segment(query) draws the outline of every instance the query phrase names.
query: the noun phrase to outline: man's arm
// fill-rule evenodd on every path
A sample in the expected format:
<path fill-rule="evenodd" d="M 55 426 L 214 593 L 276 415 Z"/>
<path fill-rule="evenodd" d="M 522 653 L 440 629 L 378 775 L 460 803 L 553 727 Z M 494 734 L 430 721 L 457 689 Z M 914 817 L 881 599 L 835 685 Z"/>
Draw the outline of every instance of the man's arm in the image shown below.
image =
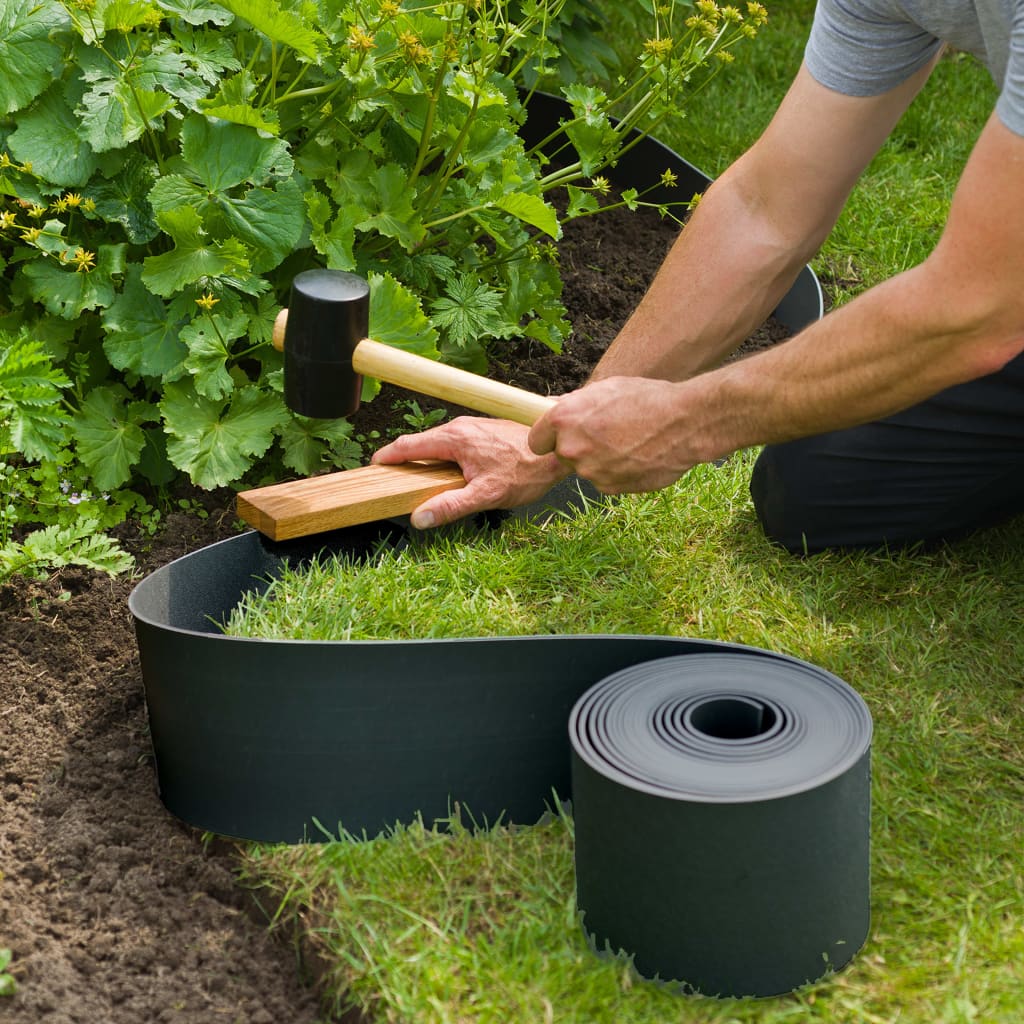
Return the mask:
<path fill-rule="evenodd" d="M 1024 349 L 1024 205 L 1019 200 L 1024 173 L 1024 139 L 1010 130 L 993 114 L 978 140 L 956 190 L 945 229 L 933 253 L 923 263 L 871 289 L 781 346 L 676 384 L 610 377 L 568 396 L 532 430 L 531 443 L 536 452 L 556 451 L 561 460 L 608 492 L 654 489 L 667 484 L 696 464 L 754 444 L 779 442 L 859 424 L 897 411 L 953 385 L 996 371 Z M 637 402 L 665 420 L 658 437 L 636 434 L 632 424 L 612 410 Z"/>
<path fill-rule="evenodd" d="M 664 261 L 651 287 L 596 369 L 593 380 L 620 374 L 680 381 L 717 365 L 765 320 L 830 233 L 854 185 L 928 76 L 928 67 L 891 92 L 869 99 L 849 97 L 824 88 L 802 66 L 777 112 L 760 139 L 713 183 Z"/>
<path fill-rule="evenodd" d="M 769 127 L 755 145 L 712 185 L 677 240 L 651 288 L 594 372 L 595 382 L 621 374 L 659 379 L 645 384 L 680 381 L 717 364 L 766 318 L 831 229 L 853 184 L 927 77 L 926 70 L 884 96 L 858 100 L 827 90 L 801 69 Z M 589 477 L 594 460 L 619 458 L 609 451 L 577 464 L 563 443 L 556 458 L 550 432 L 557 422 L 546 416 L 537 439 L 540 457 L 529 450 L 526 427 L 465 416 L 441 427 L 402 437 L 374 454 L 374 463 L 393 464 L 416 459 L 441 459 L 459 462 L 469 486 L 430 498 L 413 516 L 413 525 L 425 527 L 451 521 L 485 508 L 508 507 L 532 501 L 572 470 Z M 618 445 L 627 461 L 647 427 L 644 443 L 657 447 L 661 422 L 653 432 L 644 404 L 633 404 L 632 418 L 616 425 L 616 436 L 606 435 L 602 444 Z M 682 473 L 665 478 L 666 465 L 655 471 L 661 487 Z M 592 394 L 595 383 L 559 401 Z M 612 484 L 608 490 L 634 489 Z M 659 402 L 670 396 L 662 389 Z"/>

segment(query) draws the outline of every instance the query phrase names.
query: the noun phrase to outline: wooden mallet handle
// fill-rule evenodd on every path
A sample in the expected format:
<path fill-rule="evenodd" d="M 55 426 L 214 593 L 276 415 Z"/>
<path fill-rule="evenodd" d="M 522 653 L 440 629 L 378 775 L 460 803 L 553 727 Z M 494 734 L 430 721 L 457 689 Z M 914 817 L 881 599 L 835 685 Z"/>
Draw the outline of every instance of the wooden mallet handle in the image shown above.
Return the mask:
<path fill-rule="evenodd" d="M 355 344 L 351 358 L 353 371 L 360 376 L 370 376 L 410 390 L 494 416 L 530 426 L 554 405 L 554 400 L 366 338 Z M 278 314 L 273 331 L 273 345 L 280 351 L 284 351 L 288 312 L 287 308 Z"/>

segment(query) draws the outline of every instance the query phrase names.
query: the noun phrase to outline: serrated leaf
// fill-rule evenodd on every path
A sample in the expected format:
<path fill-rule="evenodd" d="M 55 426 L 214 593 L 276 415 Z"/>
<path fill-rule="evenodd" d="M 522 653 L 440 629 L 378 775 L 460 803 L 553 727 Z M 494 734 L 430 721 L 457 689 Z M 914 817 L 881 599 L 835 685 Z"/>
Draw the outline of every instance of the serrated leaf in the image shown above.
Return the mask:
<path fill-rule="evenodd" d="M 567 207 L 566 218 L 571 219 L 599 210 L 599 203 L 595 195 L 591 192 L 581 189 L 577 186 L 569 184 L 567 188 L 569 202 Z"/>
<path fill-rule="evenodd" d="M 249 277 L 249 261 L 245 246 L 235 238 L 222 242 L 210 242 L 205 237 L 199 215 L 193 208 L 186 206 L 178 209 L 165 211 L 158 215 L 158 223 L 173 238 L 175 246 L 172 251 L 144 258 L 142 280 L 148 289 L 157 295 L 168 298 L 188 285 L 206 278 L 233 277 L 242 282 Z"/>
<path fill-rule="evenodd" d="M 153 5 L 135 0 L 109 0 L 109 2 L 97 4 L 95 8 L 100 9 L 103 25 L 106 30 L 127 34 L 137 27 L 144 24 L 155 9 Z"/>
<path fill-rule="evenodd" d="M 471 274 L 463 274 L 449 283 L 446 296 L 435 300 L 431 305 L 432 320 L 445 330 L 446 336 L 454 345 L 461 347 L 485 337 L 499 337 L 509 333 L 509 328 L 514 326 L 506 323 L 501 311 L 501 295 Z"/>
<path fill-rule="evenodd" d="M 148 197 L 157 173 L 156 166 L 143 156 L 132 153 L 115 177 L 108 181 L 89 187 L 86 193 L 96 204 L 96 212 L 105 222 L 120 224 L 131 242 L 141 244 L 151 241 L 159 232 Z"/>
<path fill-rule="evenodd" d="M 222 6 L 205 0 L 157 0 L 158 6 L 167 11 L 179 17 L 190 25 L 199 25 L 210 23 L 219 26 L 229 25 L 234 16 Z"/>
<path fill-rule="evenodd" d="M 101 317 L 106 336 L 102 347 L 112 366 L 121 371 L 130 371 L 143 376 L 169 381 L 180 375 L 187 348 L 179 336 L 179 326 L 175 318 L 169 315 L 166 304 L 142 284 L 140 267 L 133 266 L 128 269 L 123 290 Z"/>
<path fill-rule="evenodd" d="M 276 267 L 295 250 L 305 227 L 305 218 L 301 191 L 297 183 L 286 179 L 274 189 L 262 188 L 249 189 L 241 198 L 222 198 L 220 208 L 232 232 L 253 248 L 251 261 L 253 273 L 261 273 Z"/>
<path fill-rule="evenodd" d="M 437 333 L 422 309 L 418 298 L 402 284 L 389 274 L 369 274 L 368 281 L 370 288 L 370 314 L 369 331 L 374 340 L 429 358 L 438 358 Z"/>
<path fill-rule="evenodd" d="M 208 195 L 204 190 L 180 174 L 165 174 L 154 183 L 147 196 L 155 215 L 170 213 L 184 206 L 192 207 L 198 213 L 202 205 L 207 201 Z"/>
<path fill-rule="evenodd" d="M 523 193 L 512 193 L 498 198 L 495 203 L 497 207 L 521 221 L 529 224 L 544 232 L 554 239 L 561 238 L 561 230 L 556 211 L 539 196 Z"/>
<path fill-rule="evenodd" d="M 98 162 L 90 145 L 80 137 L 78 122 L 65 97 L 62 85 L 57 82 L 28 110 L 18 116 L 16 130 L 9 135 L 8 144 L 11 154 L 19 161 L 32 164 L 33 172 L 53 184 L 64 187 L 85 185 L 96 169 Z"/>
<path fill-rule="evenodd" d="M 362 460 L 362 447 L 351 438 L 352 424 L 346 419 L 328 420 L 293 417 L 284 426 L 281 432 L 284 465 L 304 476 L 313 475 L 328 466 L 345 469 L 358 467 Z"/>
<path fill-rule="evenodd" d="M 56 458 L 67 416 L 60 405 L 61 391 L 71 384 L 64 373 L 53 365 L 50 357 L 41 344 L 23 334 L 0 336 L 0 433 L 5 433 L 15 449 L 31 459 L 39 460 Z"/>
<path fill-rule="evenodd" d="M 190 384 L 179 383 L 169 385 L 160 404 L 169 437 L 167 451 L 172 463 L 189 474 L 194 484 L 209 489 L 227 485 L 239 479 L 251 466 L 255 457 L 262 455 L 272 445 L 275 429 L 287 421 L 288 415 L 282 399 L 252 386 L 235 391 L 226 410 L 223 403 L 198 396 Z"/>
<path fill-rule="evenodd" d="M 53 81 L 62 57 L 62 50 L 51 37 L 70 22 L 61 4 L 49 0 L 0 0 L 0 113 L 7 114 L 24 108 L 47 89 Z"/>
<path fill-rule="evenodd" d="M 312 62 L 318 62 L 321 46 L 327 42 L 322 34 L 312 29 L 295 13 L 283 10 L 274 0 L 222 0 L 223 6 L 274 42 L 292 48 Z"/>
<path fill-rule="evenodd" d="M 352 205 L 342 207 L 335 219 L 331 221 L 332 208 L 328 199 L 313 189 L 305 196 L 307 215 L 311 227 L 310 240 L 317 252 L 324 256 L 328 269 L 355 270 L 356 262 L 353 249 L 355 241 L 355 224 L 362 216 L 362 208 Z"/>
<path fill-rule="evenodd" d="M 87 309 L 105 308 L 113 303 L 116 293 L 113 277 L 124 273 L 126 245 L 100 245 L 96 255 L 96 265 L 92 270 L 85 272 L 68 269 L 49 259 L 39 259 L 26 264 L 23 271 L 32 298 L 43 305 L 49 312 L 69 320 L 74 319 Z"/>
<path fill-rule="evenodd" d="M 188 347 L 189 353 L 185 361 L 185 367 L 192 376 L 197 393 L 210 399 L 225 399 L 234 389 L 235 385 L 227 369 L 232 341 L 246 334 L 249 318 L 247 314 L 241 311 L 229 317 L 216 314 L 202 315 L 181 329 L 181 337 Z"/>
<path fill-rule="evenodd" d="M 199 105 L 206 116 L 248 127 L 276 136 L 280 134 L 280 123 L 276 110 L 266 107 L 254 108 L 244 103 L 227 104 L 214 101 L 206 101 Z"/>
<path fill-rule="evenodd" d="M 137 140 L 150 128 L 159 127 L 161 117 L 175 106 L 174 98 L 168 94 L 142 88 L 130 81 L 131 71 L 120 77 L 102 77 L 92 83 L 84 95 L 76 113 L 81 120 L 86 139 L 97 153 L 123 147 Z"/>
<path fill-rule="evenodd" d="M 89 470 L 96 487 L 101 490 L 112 490 L 127 482 L 145 444 L 144 433 L 129 411 L 131 397 L 126 388 L 120 385 L 93 388 L 82 404 L 74 421 L 73 430 L 79 455 Z"/>
<path fill-rule="evenodd" d="M 247 181 L 255 185 L 265 184 L 271 177 L 288 177 L 292 172 L 293 162 L 285 143 L 280 140 L 263 138 L 252 128 L 227 122 L 213 121 L 204 116 L 193 115 L 187 118 L 182 128 L 182 155 L 197 179 L 215 193 L 225 193 L 233 187 Z"/>
<path fill-rule="evenodd" d="M 406 173 L 400 166 L 389 164 L 375 170 L 370 178 L 375 188 L 366 205 L 370 215 L 356 225 L 362 230 L 375 230 L 388 237 L 394 238 L 407 250 L 413 249 L 425 236 L 426 232 L 421 219 L 414 207 Z"/>

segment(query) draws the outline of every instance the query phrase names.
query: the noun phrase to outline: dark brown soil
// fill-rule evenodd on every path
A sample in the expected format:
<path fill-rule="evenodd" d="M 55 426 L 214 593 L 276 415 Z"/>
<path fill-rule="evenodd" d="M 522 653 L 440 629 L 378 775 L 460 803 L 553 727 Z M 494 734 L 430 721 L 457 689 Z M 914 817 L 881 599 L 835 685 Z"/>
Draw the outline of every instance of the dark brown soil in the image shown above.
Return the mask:
<path fill-rule="evenodd" d="M 65 569 L 44 581 L 16 580 L 0 588 L 0 944 L 12 950 L 17 993 L 0 999 L 2 1024 L 150 1024 L 303 1024 L 317 1019 L 317 999 L 302 979 L 293 952 L 274 941 L 233 876 L 233 853 L 173 819 L 158 800 L 134 635 L 126 601 L 136 580 Z M 562 356 L 520 345 L 501 353 L 502 375 L 529 389 L 556 394 L 579 385 L 637 302 L 676 233 L 671 225 L 649 217 L 607 215 L 574 225 L 563 247 L 568 305 L 575 332 Z M 136 555 L 143 574 L 236 530 L 230 493 L 201 495 L 209 516 L 170 514 L 158 536 L 150 539 L 124 529 L 124 542 Z M 394 401 L 403 395 L 389 391 L 359 414 L 357 429 L 386 431 L 395 424 Z M 753 345 L 771 344 L 781 333 L 775 328 L 760 334 Z"/>

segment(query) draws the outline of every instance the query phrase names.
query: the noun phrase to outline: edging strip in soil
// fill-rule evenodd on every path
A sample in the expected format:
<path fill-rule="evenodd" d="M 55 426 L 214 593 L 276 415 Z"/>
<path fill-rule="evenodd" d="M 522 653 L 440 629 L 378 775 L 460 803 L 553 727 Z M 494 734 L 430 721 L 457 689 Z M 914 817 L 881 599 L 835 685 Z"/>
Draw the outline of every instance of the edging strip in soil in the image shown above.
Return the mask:
<path fill-rule="evenodd" d="M 860 698 L 839 678 L 790 656 L 730 643 L 662 636 L 594 635 L 339 642 L 252 639 L 226 636 L 217 628 L 247 590 L 262 588 L 284 566 L 336 551 L 358 559 L 384 543 L 403 544 L 405 526 L 389 520 L 302 540 L 276 543 L 253 531 L 185 555 L 151 574 L 131 594 L 161 797 L 170 812 L 197 828 L 242 838 L 289 842 L 321 839 L 325 832 L 375 835 L 397 822 L 444 819 L 456 800 L 479 822 L 536 822 L 556 797 L 576 801 L 579 907 L 591 936 L 637 955 L 638 968 L 710 994 L 767 995 L 789 990 L 847 963 L 867 936 L 871 720 Z M 648 674 L 669 665 L 669 689 L 647 714 L 669 724 L 667 734 L 645 737 L 639 747 L 669 772 L 653 782 L 614 762 L 621 735 L 611 745 L 611 761 L 595 755 L 594 730 L 580 730 L 575 704 L 619 671 Z M 700 668 L 698 691 L 678 687 L 690 673 L 678 671 L 692 657 Z M 714 932 L 688 944 L 679 939 L 699 919 Z M 746 725 L 750 703 L 759 706 L 767 727 Z M 846 738 L 822 754 L 821 732 Z M 697 692 L 699 716 L 684 717 Z M 697 768 L 697 782 L 678 773 Z M 622 894 L 633 909 L 623 916 Z"/>

